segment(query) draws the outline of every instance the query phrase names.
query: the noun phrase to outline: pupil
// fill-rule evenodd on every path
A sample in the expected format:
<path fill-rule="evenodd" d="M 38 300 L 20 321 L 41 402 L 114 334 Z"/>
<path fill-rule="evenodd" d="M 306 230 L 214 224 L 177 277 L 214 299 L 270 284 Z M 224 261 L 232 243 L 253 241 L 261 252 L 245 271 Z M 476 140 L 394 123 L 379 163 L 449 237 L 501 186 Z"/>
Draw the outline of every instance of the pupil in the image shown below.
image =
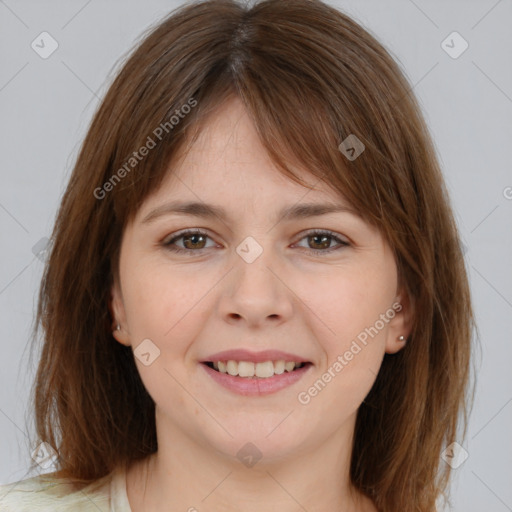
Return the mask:
<path fill-rule="evenodd" d="M 189 241 L 191 239 L 201 238 L 204 236 L 202 235 L 192 234 L 194 235 L 189 235 L 185 237 L 185 241 Z M 198 243 L 197 241 L 193 241 L 192 244 L 194 245 Z"/>
<path fill-rule="evenodd" d="M 329 237 L 330 236 L 324 235 L 317 235 L 313 236 L 313 239 L 319 239 L 319 238 L 323 240 L 323 247 L 325 247 L 325 242 L 327 239 L 327 248 L 329 245 L 328 241 Z M 322 245 L 322 242 L 319 243 Z"/>

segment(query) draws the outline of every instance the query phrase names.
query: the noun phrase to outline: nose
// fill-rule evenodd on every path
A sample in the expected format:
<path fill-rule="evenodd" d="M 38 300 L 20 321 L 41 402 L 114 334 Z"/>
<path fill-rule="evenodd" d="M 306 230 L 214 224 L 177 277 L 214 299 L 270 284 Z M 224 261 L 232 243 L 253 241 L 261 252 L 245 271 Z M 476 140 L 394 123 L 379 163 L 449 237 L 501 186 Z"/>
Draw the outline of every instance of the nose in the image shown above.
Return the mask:
<path fill-rule="evenodd" d="M 270 248 L 265 248 L 254 260 L 252 257 L 246 258 L 242 249 L 247 247 L 242 244 L 234 258 L 234 266 L 224 282 L 220 303 L 220 311 L 225 320 L 231 322 L 245 322 L 247 326 L 255 328 L 271 322 L 276 326 L 290 319 L 293 312 L 293 293 L 286 284 L 286 279 L 283 268 Z"/>

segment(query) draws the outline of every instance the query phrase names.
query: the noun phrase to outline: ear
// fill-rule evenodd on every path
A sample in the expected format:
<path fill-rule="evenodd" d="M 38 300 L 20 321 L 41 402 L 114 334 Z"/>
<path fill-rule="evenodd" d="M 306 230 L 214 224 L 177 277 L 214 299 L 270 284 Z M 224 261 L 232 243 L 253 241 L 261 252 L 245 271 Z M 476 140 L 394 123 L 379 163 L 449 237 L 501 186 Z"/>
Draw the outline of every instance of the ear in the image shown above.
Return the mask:
<path fill-rule="evenodd" d="M 387 333 L 385 352 L 389 354 L 395 354 L 404 347 L 412 330 L 414 315 L 414 304 L 406 290 L 403 286 L 395 299 L 391 309 L 395 312 L 395 316 L 390 320 Z M 404 340 L 399 340 L 402 335 Z"/>
<path fill-rule="evenodd" d="M 117 278 L 114 278 L 114 281 L 111 287 L 111 297 L 109 307 L 113 321 L 112 328 L 112 334 L 115 339 L 123 345 L 130 346 L 129 334 L 127 330 L 126 316 L 122 294 L 119 282 Z M 118 324 L 120 328 L 117 328 Z"/>

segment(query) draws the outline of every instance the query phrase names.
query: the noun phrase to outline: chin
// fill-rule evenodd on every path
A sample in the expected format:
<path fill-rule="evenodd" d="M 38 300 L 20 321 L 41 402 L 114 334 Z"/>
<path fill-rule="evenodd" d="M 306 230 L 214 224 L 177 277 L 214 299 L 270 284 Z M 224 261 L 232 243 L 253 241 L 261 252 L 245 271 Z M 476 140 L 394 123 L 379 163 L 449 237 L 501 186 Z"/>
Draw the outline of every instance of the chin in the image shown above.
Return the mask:
<path fill-rule="evenodd" d="M 272 429 L 256 425 L 245 425 L 245 428 L 236 431 L 226 424 L 226 428 L 232 433 L 233 437 L 229 437 L 227 434 L 210 441 L 212 446 L 225 455 L 230 458 L 234 457 L 244 463 L 245 458 L 256 460 L 259 466 L 265 463 L 271 464 L 282 461 L 284 459 L 297 453 L 298 447 L 304 447 L 305 440 L 302 431 L 300 437 L 298 432 L 290 432 L 290 430 L 275 428 L 279 422 L 274 422 Z"/>

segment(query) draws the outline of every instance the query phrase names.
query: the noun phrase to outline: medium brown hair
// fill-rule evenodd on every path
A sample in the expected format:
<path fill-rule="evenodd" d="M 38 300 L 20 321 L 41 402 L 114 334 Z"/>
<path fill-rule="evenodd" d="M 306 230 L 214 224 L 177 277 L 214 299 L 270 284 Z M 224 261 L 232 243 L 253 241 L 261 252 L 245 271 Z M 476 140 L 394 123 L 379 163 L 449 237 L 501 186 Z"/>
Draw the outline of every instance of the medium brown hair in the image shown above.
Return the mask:
<path fill-rule="evenodd" d="M 414 306 L 414 324 L 406 346 L 396 354 L 386 354 L 375 383 L 358 412 L 350 472 L 353 485 L 372 499 L 381 512 L 412 511 L 433 512 L 436 499 L 446 490 L 451 468 L 439 459 L 443 447 L 457 439 L 460 424 L 466 434 L 473 316 L 467 276 L 457 228 L 432 142 L 411 87 L 396 62 L 376 39 L 348 16 L 317 0 L 264 0 L 249 7 L 230 0 L 191 2 L 171 13 L 139 43 L 114 80 L 92 121 L 58 212 L 40 292 L 37 319 L 44 338 L 33 393 L 37 442 L 45 441 L 58 452 L 58 475 L 81 480 L 98 480 L 119 465 L 143 458 L 156 451 L 155 407 L 138 374 L 131 348 L 114 341 L 110 308 L 110 288 L 117 270 L 122 233 L 148 195 L 157 189 L 177 152 L 197 134 L 207 116 L 233 95 L 242 99 L 263 143 L 280 172 L 302 184 L 289 167 L 293 162 L 340 193 L 370 224 L 378 228 L 394 251 L 399 277 Z M 362 154 L 354 160 L 347 159 L 337 146 L 352 133 L 366 145 Z M 135 151 L 149 143 L 149 137 L 155 144 L 143 159 L 127 164 Z M 197 103 L 175 123 L 170 119 L 193 101 Z"/>

